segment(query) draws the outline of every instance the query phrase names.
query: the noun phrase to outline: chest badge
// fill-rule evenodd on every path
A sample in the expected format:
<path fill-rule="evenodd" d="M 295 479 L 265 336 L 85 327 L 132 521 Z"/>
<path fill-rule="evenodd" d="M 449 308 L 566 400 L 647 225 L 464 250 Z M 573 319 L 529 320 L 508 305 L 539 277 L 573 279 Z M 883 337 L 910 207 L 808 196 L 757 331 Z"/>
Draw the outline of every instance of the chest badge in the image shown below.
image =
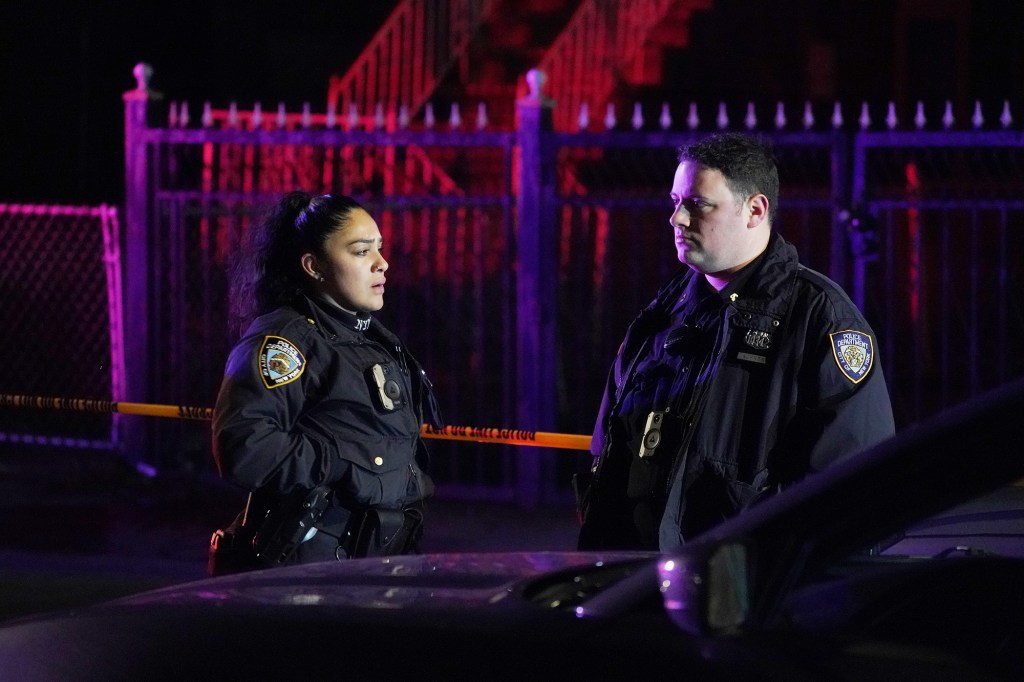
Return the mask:
<path fill-rule="evenodd" d="M 269 389 L 273 389 L 291 382 L 299 378 L 304 371 L 306 362 L 302 354 L 294 344 L 281 337 L 267 335 L 260 348 L 258 360 L 261 377 L 265 386 Z"/>
<path fill-rule="evenodd" d="M 853 330 L 846 330 L 830 334 L 832 348 L 836 362 L 841 372 L 851 381 L 856 384 L 863 380 L 867 375 L 873 363 L 874 357 L 873 340 L 871 336 L 864 332 Z"/>
<path fill-rule="evenodd" d="M 756 330 L 747 330 L 744 341 L 749 347 L 759 350 L 768 350 L 771 345 L 771 336 L 768 332 Z"/>

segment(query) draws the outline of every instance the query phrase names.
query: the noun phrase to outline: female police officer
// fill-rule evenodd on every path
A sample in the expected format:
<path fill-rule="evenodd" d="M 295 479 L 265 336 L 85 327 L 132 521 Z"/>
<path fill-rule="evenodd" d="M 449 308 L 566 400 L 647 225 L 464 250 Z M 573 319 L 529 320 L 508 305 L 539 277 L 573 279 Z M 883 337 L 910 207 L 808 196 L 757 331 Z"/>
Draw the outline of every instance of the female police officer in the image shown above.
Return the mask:
<path fill-rule="evenodd" d="M 254 318 L 229 356 L 213 419 L 213 453 L 221 476 L 251 491 L 248 506 L 229 530 L 215 532 L 213 545 L 233 543 L 259 556 L 258 566 L 411 551 L 420 533 L 422 502 L 434 488 L 425 470 L 425 452 L 419 437 L 424 403 L 431 407 L 430 421 L 440 424 L 427 377 L 397 337 L 370 315 L 382 308 L 388 264 L 382 253 L 382 236 L 372 216 L 350 197 L 292 192 L 283 197 L 272 216 L 256 232 L 251 255 L 234 269 L 234 308 L 245 320 Z M 211 573 L 235 569 L 213 566 L 215 547 L 211 553 Z"/>

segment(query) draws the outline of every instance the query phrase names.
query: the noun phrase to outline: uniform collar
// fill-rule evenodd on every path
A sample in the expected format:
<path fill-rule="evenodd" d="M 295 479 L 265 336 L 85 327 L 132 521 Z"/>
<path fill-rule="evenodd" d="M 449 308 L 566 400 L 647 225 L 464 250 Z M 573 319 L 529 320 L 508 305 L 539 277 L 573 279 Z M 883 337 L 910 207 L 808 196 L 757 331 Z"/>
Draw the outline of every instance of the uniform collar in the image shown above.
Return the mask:
<path fill-rule="evenodd" d="M 345 333 L 362 336 L 370 327 L 373 323 L 373 317 L 367 313 L 354 314 L 337 307 L 328 302 L 303 295 L 302 299 L 303 305 L 313 322 L 330 335 Z"/>
<path fill-rule="evenodd" d="M 722 288 L 719 292 L 724 301 L 736 301 L 740 296 L 745 286 L 751 279 L 761 268 L 777 237 L 777 233 L 771 232 L 769 236 L 769 240 L 764 250 L 749 263 L 736 273 L 726 286 Z"/>
<path fill-rule="evenodd" d="M 733 307 L 756 313 L 784 310 L 788 307 L 788 301 L 792 293 L 792 283 L 794 275 L 799 264 L 796 249 L 777 233 L 772 231 L 768 245 L 764 252 L 740 272 L 739 276 L 720 292 Z"/>

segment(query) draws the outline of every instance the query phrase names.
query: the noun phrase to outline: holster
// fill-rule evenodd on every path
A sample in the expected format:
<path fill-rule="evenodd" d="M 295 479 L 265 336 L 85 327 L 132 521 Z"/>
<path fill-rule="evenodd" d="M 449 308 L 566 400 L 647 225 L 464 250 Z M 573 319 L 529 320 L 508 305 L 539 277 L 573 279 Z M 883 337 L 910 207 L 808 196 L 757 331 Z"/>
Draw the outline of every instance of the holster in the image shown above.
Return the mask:
<path fill-rule="evenodd" d="M 280 565 L 288 561 L 327 507 L 332 492 L 327 486 L 321 486 L 309 491 L 301 491 L 281 498 L 269 506 L 261 505 L 251 493 L 246 507 L 227 528 L 215 531 L 211 538 L 208 559 L 208 573 L 213 576 Z"/>
<path fill-rule="evenodd" d="M 289 560 L 327 508 L 332 492 L 328 486 L 320 486 L 305 493 L 297 500 L 291 496 L 283 498 L 281 502 L 270 509 L 253 537 L 253 547 L 258 561 L 265 566 L 281 565 Z"/>

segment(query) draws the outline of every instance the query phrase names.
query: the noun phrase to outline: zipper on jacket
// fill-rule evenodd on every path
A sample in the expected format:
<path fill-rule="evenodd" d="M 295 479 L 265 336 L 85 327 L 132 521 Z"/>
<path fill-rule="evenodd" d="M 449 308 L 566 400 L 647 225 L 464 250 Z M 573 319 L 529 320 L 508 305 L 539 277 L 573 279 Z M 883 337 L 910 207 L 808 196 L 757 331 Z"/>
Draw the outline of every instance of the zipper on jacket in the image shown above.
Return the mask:
<path fill-rule="evenodd" d="M 667 499 L 676 476 L 688 458 L 689 446 L 699 421 L 702 415 L 703 409 L 710 387 L 710 377 L 702 381 L 702 378 L 708 370 L 719 365 L 725 342 L 725 337 L 729 322 L 729 308 L 726 306 L 713 351 L 706 360 L 699 373 L 695 390 L 686 408 L 681 414 L 681 418 L 684 430 L 683 442 L 674 460 L 665 483 L 665 494 Z"/>
<path fill-rule="evenodd" d="M 623 375 L 624 378 L 621 385 L 616 385 L 615 401 L 606 415 L 602 427 L 607 436 L 601 453 L 591 467 L 591 487 L 596 485 L 599 474 L 610 451 L 612 440 L 612 420 L 619 411 L 625 388 L 633 378 L 635 368 L 638 363 L 643 352 L 649 343 L 653 343 L 654 335 L 648 335 L 644 340 L 629 364 L 626 371 Z"/>

